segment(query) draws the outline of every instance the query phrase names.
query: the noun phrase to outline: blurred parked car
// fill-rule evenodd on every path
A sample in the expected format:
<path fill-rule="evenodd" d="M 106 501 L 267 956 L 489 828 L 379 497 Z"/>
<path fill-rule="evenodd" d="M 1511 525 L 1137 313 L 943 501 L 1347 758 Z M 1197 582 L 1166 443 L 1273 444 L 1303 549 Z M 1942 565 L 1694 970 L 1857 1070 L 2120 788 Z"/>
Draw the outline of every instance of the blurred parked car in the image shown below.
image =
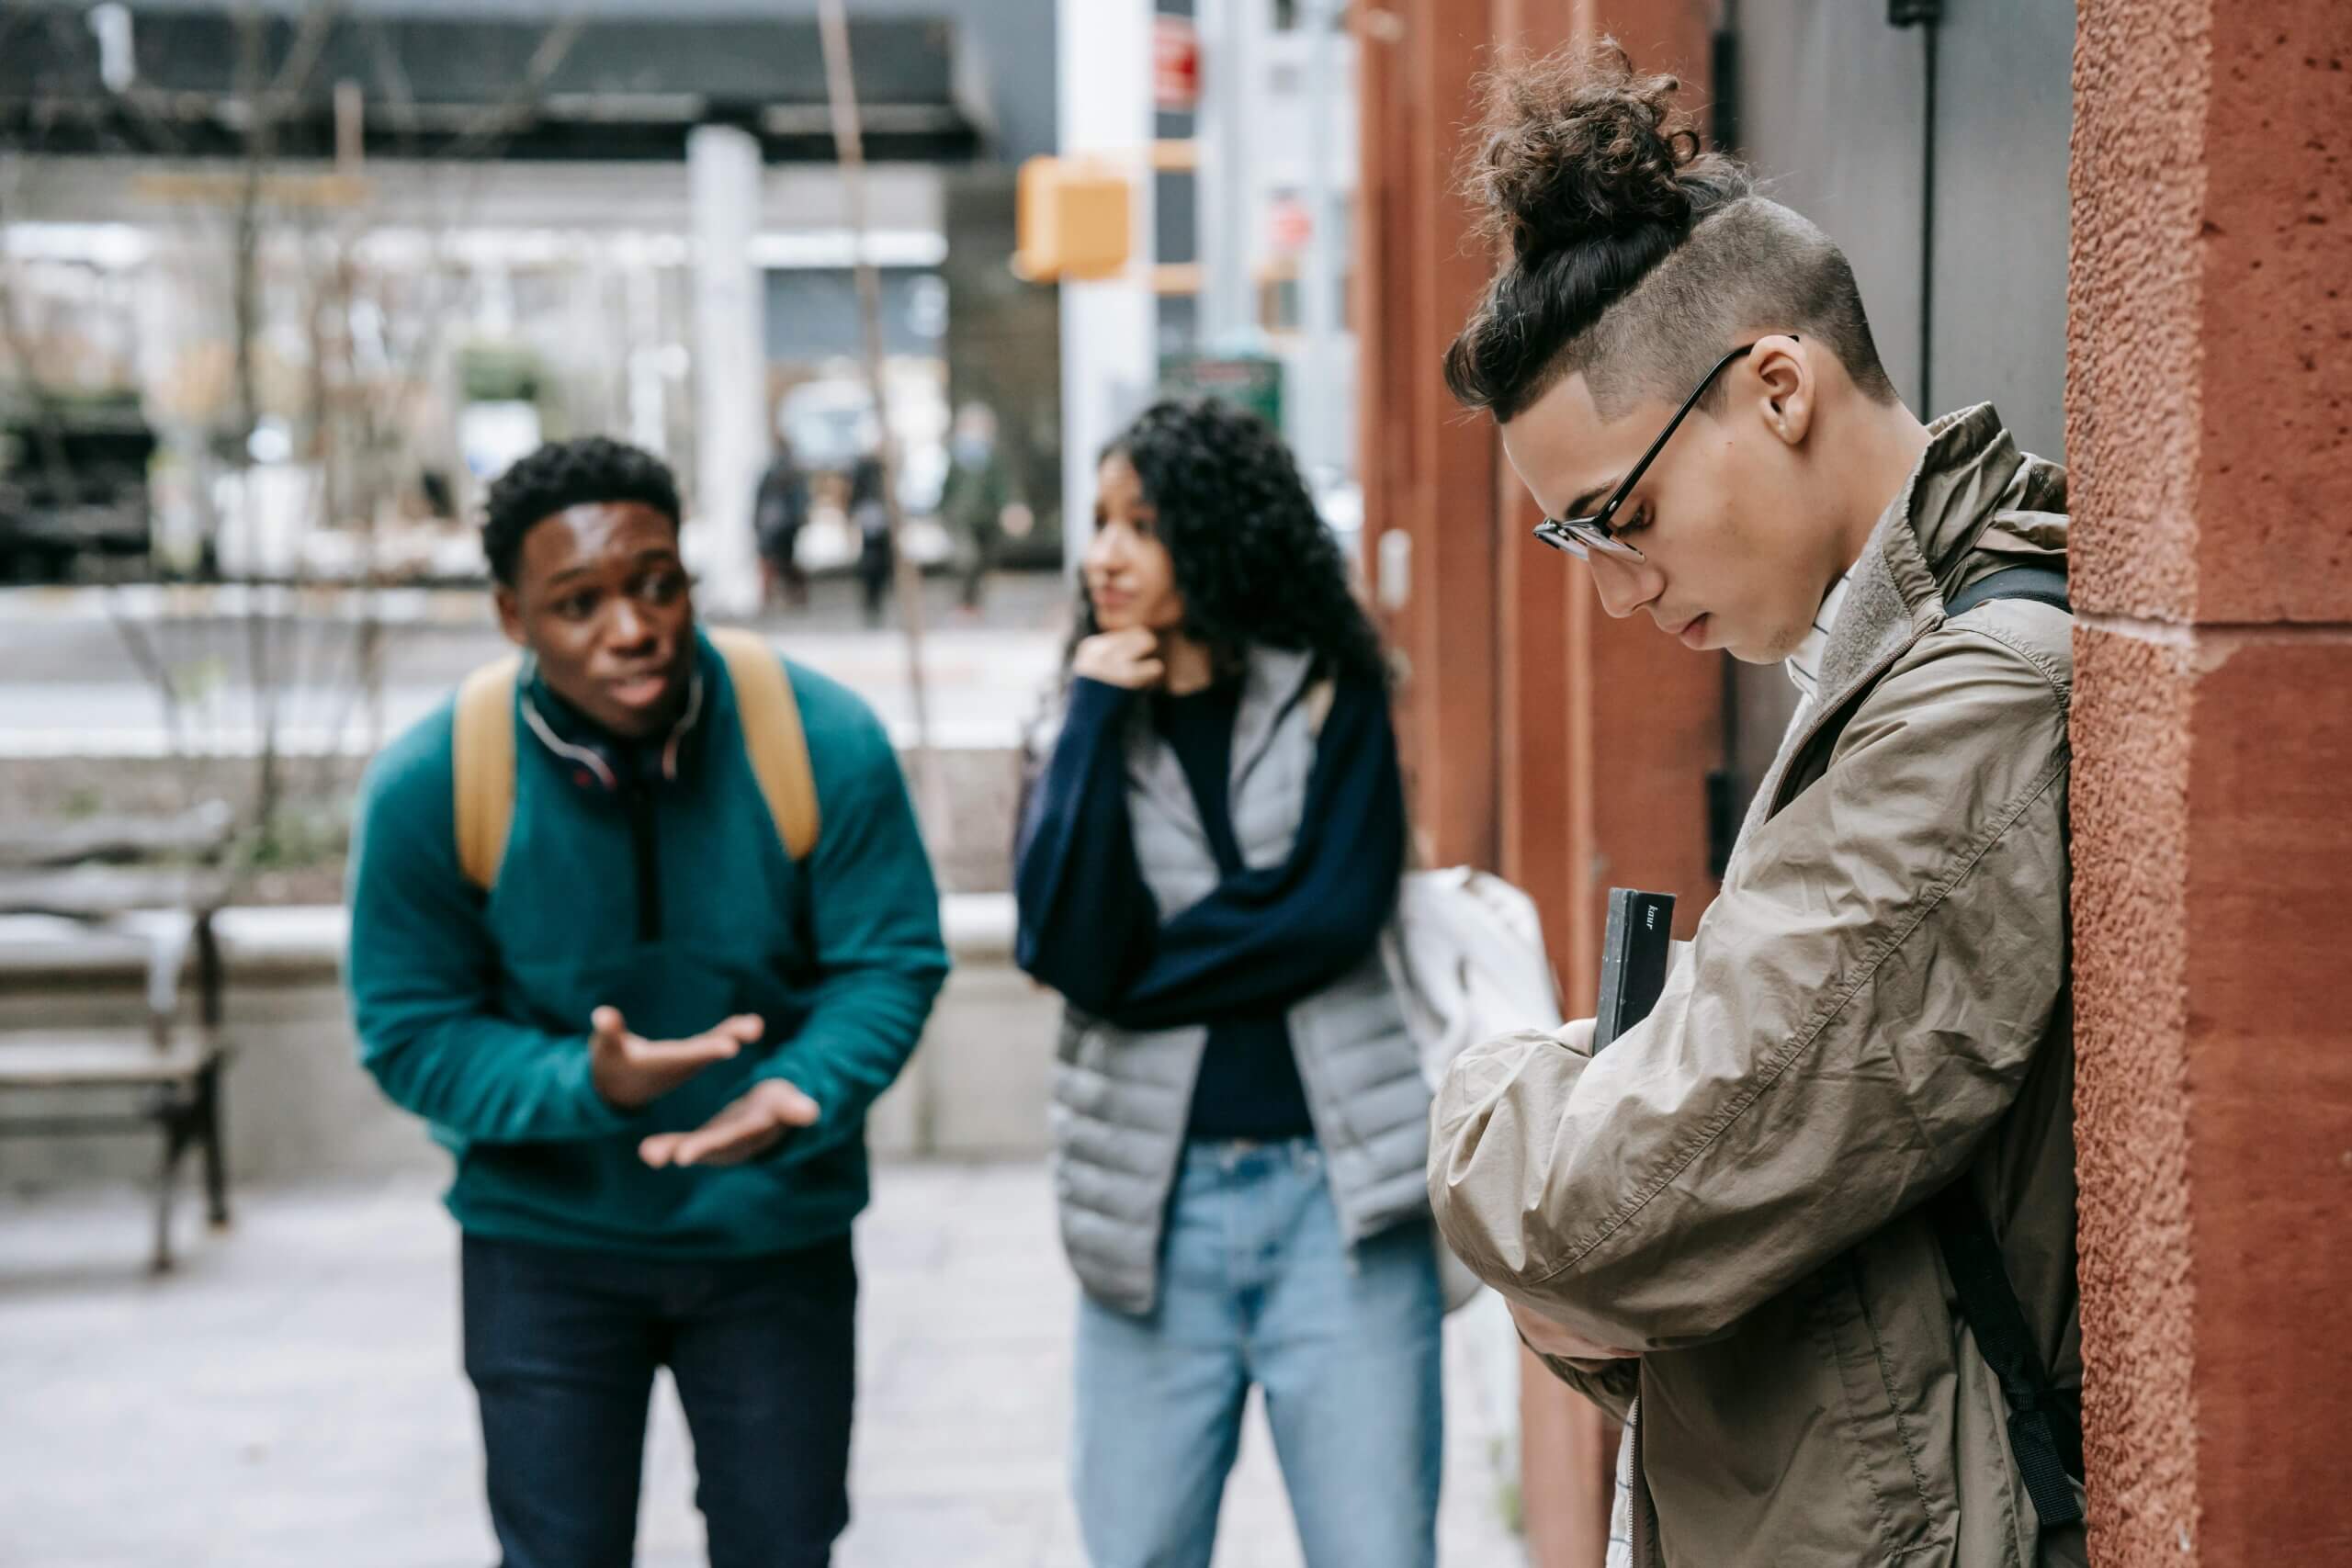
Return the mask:
<path fill-rule="evenodd" d="M 143 560 L 152 549 L 152 523 L 148 468 L 159 442 L 132 398 L 58 400 L 46 418 L 23 401 L 0 401 L 0 581 L 55 581 L 71 578 L 84 559 Z"/>

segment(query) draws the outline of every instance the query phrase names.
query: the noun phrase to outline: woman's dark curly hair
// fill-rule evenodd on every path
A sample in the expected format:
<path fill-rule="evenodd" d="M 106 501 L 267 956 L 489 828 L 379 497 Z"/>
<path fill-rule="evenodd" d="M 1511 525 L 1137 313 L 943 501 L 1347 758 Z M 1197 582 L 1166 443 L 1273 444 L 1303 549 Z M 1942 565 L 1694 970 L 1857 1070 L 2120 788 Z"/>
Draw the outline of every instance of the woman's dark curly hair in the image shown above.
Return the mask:
<path fill-rule="evenodd" d="M 1237 659 L 1254 645 L 1310 652 L 1328 671 L 1385 684 L 1385 667 L 1376 632 L 1354 593 L 1338 544 L 1316 509 L 1287 446 L 1261 419 L 1224 401 L 1161 400 L 1144 411 L 1102 454 L 1125 457 L 1135 468 L 1146 500 L 1157 510 L 1157 535 L 1170 551 L 1176 586 L 1185 604 L 1183 631 L 1224 660 Z M 1081 581 L 1077 628 L 1070 646 L 1100 630 Z"/>
<path fill-rule="evenodd" d="M 483 549 L 497 581 L 512 588 L 524 537 L 536 524 L 571 506 L 585 503 L 638 502 L 678 523 L 682 513 L 674 476 L 661 459 L 639 448 L 604 437 L 594 436 L 543 445 L 508 468 L 491 487 L 482 531 Z"/>

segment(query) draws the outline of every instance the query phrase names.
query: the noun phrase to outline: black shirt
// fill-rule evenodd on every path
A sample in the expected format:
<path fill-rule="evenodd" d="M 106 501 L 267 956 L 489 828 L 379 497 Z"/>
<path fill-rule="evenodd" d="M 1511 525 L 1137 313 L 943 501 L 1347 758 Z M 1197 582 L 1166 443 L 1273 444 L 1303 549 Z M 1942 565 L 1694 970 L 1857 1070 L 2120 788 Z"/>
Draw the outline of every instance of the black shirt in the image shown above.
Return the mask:
<path fill-rule="evenodd" d="M 1122 736 L 1139 694 L 1081 678 L 1074 682 L 1062 733 L 1029 802 L 1017 850 L 1018 963 L 1085 1010 L 1136 1030 L 1205 1023 L 1211 1032 L 1191 1107 L 1191 1136 L 1272 1139 L 1313 1132 L 1283 1014 L 1366 956 L 1393 909 L 1405 850 L 1402 789 L 1385 691 L 1372 682 L 1340 681 L 1308 777 L 1301 829 L 1289 859 L 1275 867 L 1244 865 L 1227 804 L 1238 682 L 1181 697 L 1153 696 L 1151 720 L 1182 762 L 1222 876 L 1216 890 L 1162 920 L 1135 858 Z"/>

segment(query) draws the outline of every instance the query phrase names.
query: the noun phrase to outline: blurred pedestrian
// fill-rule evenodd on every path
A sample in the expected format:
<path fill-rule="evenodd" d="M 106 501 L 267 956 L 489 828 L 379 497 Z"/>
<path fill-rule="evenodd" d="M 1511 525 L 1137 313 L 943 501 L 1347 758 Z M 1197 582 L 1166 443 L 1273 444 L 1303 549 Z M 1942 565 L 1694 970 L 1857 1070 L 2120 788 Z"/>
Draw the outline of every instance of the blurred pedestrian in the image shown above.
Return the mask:
<path fill-rule="evenodd" d="M 1018 500 L 1012 468 L 1000 446 L 997 416 L 988 405 L 974 401 L 960 409 L 949 447 L 950 464 L 941 492 L 940 515 L 956 543 L 960 558 L 959 606 L 967 616 L 976 618 L 981 610 L 986 577 L 994 567 L 1007 535 L 1025 521 L 1026 508 Z"/>
<path fill-rule="evenodd" d="M 808 475 L 798 463 L 789 439 L 780 436 L 774 455 L 757 487 L 754 513 L 755 537 L 763 563 L 763 603 L 774 601 L 780 585 L 786 604 L 795 607 L 807 604 L 808 578 L 797 560 L 797 543 L 809 513 L 810 493 Z"/>
<path fill-rule="evenodd" d="M 1103 454 L 1080 613 L 1057 719 L 1023 815 L 1016 866 L 1019 964 L 1067 998 L 1054 1119 L 1062 1237 L 1082 1288 L 1076 1355 L 1075 1499 L 1095 1568 L 1207 1564 L 1250 1387 L 1260 1387 L 1308 1562 L 1356 1568 L 1426 1568 L 1432 1562 L 1441 1461 L 1440 1286 L 1422 1174 L 1430 1094 L 1375 943 L 1396 901 L 1408 829 L 1381 649 L 1288 452 L 1262 422 L 1222 403 L 1161 403 L 1148 410 Z"/>
<path fill-rule="evenodd" d="M 865 621 L 869 627 L 880 627 L 894 568 L 894 542 L 884 491 L 885 473 L 880 455 L 869 452 L 856 459 L 850 473 L 847 501 L 848 515 L 860 541 L 856 569 Z"/>
<path fill-rule="evenodd" d="M 746 635 L 698 631 L 678 547 L 679 506 L 673 475 L 650 454 L 594 438 L 538 448 L 492 486 L 483 534 L 499 619 L 524 657 L 487 668 L 377 757 L 363 784 L 351 864 L 348 983 L 364 1063 L 391 1100 L 427 1120 L 457 1162 L 447 1201 L 461 1230 L 463 1363 L 479 1396 L 490 1511 L 505 1568 L 624 1568 L 631 1562 L 648 1401 L 657 1367 L 669 1367 L 691 1432 L 712 1562 L 751 1568 L 821 1568 L 846 1520 L 856 1283 L 849 1230 L 866 1196 L 865 1113 L 911 1053 L 945 970 L 936 889 L 888 737 L 857 696 Z"/>

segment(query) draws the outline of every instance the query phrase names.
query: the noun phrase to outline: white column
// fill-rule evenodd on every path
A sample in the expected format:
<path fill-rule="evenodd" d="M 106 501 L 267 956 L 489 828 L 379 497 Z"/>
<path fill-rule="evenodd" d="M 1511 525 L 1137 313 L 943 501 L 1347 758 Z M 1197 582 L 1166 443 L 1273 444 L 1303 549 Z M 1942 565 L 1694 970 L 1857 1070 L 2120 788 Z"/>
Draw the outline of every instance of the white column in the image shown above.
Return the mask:
<path fill-rule="evenodd" d="M 1302 321 L 1310 373 L 1286 390 L 1287 404 L 1296 409 L 1301 456 L 1313 463 L 1353 473 L 1351 456 L 1353 410 L 1340 350 L 1341 193 L 1337 148 L 1341 116 L 1352 110 L 1353 94 L 1344 95 L 1340 0 L 1303 0 L 1299 25 L 1307 31 L 1307 88 L 1305 106 L 1309 152 L 1306 200 L 1310 220 L 1309 242 L 1300 270 Z"/>
<path fill-rule="evenodd" d="M 1209 354 L 1231 354 L 1253 348 L 1259 324 L 1253 264 L 1262 215 L 1250 163 L 1252 126 L 1266 106 L 1259 37 L 1268 27 L 1267 0 L 1202 0 L 1196 10 L 1201 38 L 1202 103 L 1197 125 L 1201 157 L 1196 186 L 1203 279 L 1199 304 L 1202 344 Z"/>
<path fill-rule="evenodd" d="M 664 400 L 660 300 L 660 276 L 640 238 L 633 235 L 623 248 L 624 311 L 621 328 L 625 350 L 626 400 L 628 438 L 633 445 L 667 457 L 667 417 Z"/>
<path fill-rule="evenodd" d="M 694 347 L 695 453 L 695 519 L 688 546 L 700 577 L 696 597 L 706 610 L 739 615 L 757 608 L 760 577 L 753 527 L 753 491 L 770 452 L 766 407 L 763 282 L 749 252 L 761 213 L 762 160 L 759 143 L 751 133 L 732 126 L 705 125 L 691 130 L 688 141 L 689 200 L 695 252 Z"/>
<path fill-rule="evenodd" d="M 1060 287 L 1065 558 L 1074 565 L 1091 536 L 1097 453 L 1148 400 L 1156 382 L 1156 299 L 1148 282 L 1154 254 L 1150 182 L 1144 173 L 1146 152 L 1153 136 L 1151 63 L 1152 0 L 1059 0 L 1057 17 L 1058 137 L 1062 155 L 1094 153 L 1115 157 L 1136 173 L 1134 267 L 1128 276 L 1102 282 L 1066 282 Z"/>

